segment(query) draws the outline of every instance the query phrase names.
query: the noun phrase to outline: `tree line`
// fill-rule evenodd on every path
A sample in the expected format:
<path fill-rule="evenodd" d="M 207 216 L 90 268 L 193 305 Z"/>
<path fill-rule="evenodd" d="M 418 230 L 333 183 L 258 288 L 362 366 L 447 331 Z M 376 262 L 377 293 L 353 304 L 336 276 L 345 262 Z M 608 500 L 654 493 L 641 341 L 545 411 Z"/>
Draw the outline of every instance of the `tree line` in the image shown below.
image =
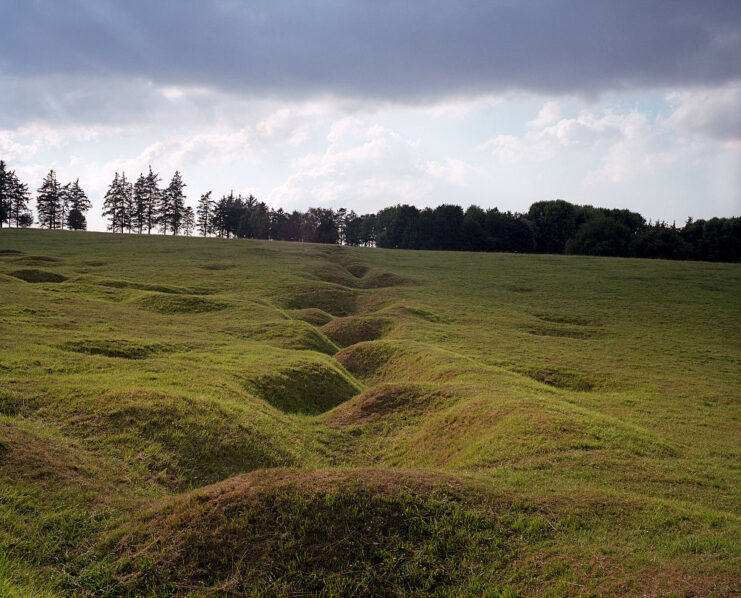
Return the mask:
<path fill-rule="evenodd" d="M 46 176 L 37 192 L 36 198 L 38 222 L 40 227 L 49 229 L 68 228 L 72 230 L 86 230 L 85 213 L 93 206 L 79 183 L 79 179 L 63 185 L 57 180 L 55 172 L 51 170 Z M 35 223 L 29 206 L 30 196 L 28 185 L 20 181 L 14 171 L 9 170 L 5 162 L 0 159 L 0 229 L 5 225 L 25 228 Z"/>
<path fill-rule="evenodd" d="M 110 232 L 148 234 L 157 231 L 166 234 L 266 239 L 403 249 L 570 254 L 741 262 L 741 218 L 713 218 L 709 220 L 689 220 L 681 227 L 661 221 L 648 222 L 638 212 L 577 205 L 561 200 L 535 202 L 524 214 L 470 206 L 465 212 L 461 206 L 448 204 L 422 209 L 407 204 L 388 207 L 374 214 L 359 215 L 345 209 L 310 208 L 303 212 L 271 208 L 251 195 L 246 197 L 230 193 L 213 200 L 211 190 L 199 198 L 195 209 L 187 205 L 182 176 L 177 170 L 166 186 L 160 186 L 161 178 L 150 167 L 148 173 L 141 173 L 133 184 L 124 173 L 116 173 L 104 197 L 103 210 Z M 77 180 L 61 186 L 53 170 L 47 174 L 36 194 L 38 224 L 43 228 L 86 229 L 85 213 L 91 209 L 91 203 Z M 0 228 L 5 224 L 25 227 L 33 225 L 28 187 L 0 160 Z"/>

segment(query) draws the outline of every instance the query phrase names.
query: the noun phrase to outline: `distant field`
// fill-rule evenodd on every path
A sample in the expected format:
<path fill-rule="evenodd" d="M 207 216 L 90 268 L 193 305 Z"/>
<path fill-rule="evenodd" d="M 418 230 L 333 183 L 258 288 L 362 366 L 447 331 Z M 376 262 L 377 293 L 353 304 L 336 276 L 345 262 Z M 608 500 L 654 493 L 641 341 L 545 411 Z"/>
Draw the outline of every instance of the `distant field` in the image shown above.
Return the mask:
<path fill-rule="evenodd" d="M 741 593 L 741 265 L 561 256 L 403 251 L 256 241 L 2 229 L 0 236 L 0 596 L 226 595 L 479 596 L 727 596 Z"/>

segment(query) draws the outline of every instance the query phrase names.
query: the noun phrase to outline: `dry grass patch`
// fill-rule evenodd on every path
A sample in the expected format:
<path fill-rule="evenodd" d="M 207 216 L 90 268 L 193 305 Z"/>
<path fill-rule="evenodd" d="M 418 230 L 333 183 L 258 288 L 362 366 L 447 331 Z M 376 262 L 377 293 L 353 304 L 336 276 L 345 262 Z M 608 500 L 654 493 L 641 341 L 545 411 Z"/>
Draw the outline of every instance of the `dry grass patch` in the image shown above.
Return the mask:
<path fill-rule="evenodd" d="M 445 391 L 432 389 L 428 386 L 411 384 L 381 384 L 366 391 L 334 409 L 328 416 L 327 422 L 343 427 L 374 422 L 396 414 L 412 415 L 420 415 L 432 406 L 445 399 L 449 398 Z"/>

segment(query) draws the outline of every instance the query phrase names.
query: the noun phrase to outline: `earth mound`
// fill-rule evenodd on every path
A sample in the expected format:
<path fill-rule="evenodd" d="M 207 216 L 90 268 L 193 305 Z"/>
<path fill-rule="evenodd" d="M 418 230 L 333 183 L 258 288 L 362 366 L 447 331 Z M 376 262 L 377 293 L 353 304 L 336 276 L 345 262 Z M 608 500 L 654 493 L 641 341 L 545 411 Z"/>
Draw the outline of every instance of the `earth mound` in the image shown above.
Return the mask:
<path fill-rule="evenodd" d="M 339 346 L 346 347 L 361 342 L 375 340 L 381 337 L 390 329 L 392 324 L 389 319 L 374 317 L 346 317 L 335 319 L 324 325 L 321 329 L 322 333 Z"/>
<path fill-rule="evenodd" d="M 292 413 L 319 414 L 349 399 L 363 390 L 359 384 L 334 364 L 316 360 L 298 360 L 281 367 L 276 367 L 264 373 L 249 377 L 246 383 L 247 388 L 272 405 L 284 411 Z"/>
<path fill-rule="evenodd" d="M 307 308 L 305 309 L 291 310 L 291 315 L 296 319 L 301 320 L 315 326 L 322 326 L 332 320 L 333 316 L 318 308 Z"/>
<path fill-rule="evenodd" d="M 356 300 L 356 294 L 353 290 L 340 286 L 329 284 L 308 284 L 301 286 L 295 287 L 280 296 L 285 307 L 289 309 L 299 309 L 313 308 L 321 310 L 334 316 L 347 316 L 355 313 L 357 309 Z"/>
<path fill-rule="evenodd" d="M 161 503 L 135 521 L 123 525 L 109 547 L 117 556 L 117 578 L 127 592 L 182 595 L 194 589 L 226 596 L 257 595 L 330 595 L 379 596 L 397 595 L 401 587 L 407 595 L 427 595 L 471 583 L 483 568 L 505 564 L 512 556 L 508 535 L 489 510 L 473 507 L 463 483 L 453 476 L 416 470 L 320 470 L 304 472 L 279 469 L 240 475 Z"/>

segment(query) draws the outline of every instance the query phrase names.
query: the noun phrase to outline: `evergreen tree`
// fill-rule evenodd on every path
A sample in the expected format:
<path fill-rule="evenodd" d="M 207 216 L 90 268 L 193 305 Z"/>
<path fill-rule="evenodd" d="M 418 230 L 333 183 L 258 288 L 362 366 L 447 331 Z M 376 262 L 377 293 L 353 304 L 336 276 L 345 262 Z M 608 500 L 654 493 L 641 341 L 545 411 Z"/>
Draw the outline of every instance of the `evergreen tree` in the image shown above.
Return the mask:
<path fill-rule="evenodd" d="M 57 180 L 54 170 L 51 170 L 44 179 L 37 193 L 37 208 L 39 225 L 44 228 L 55 229 L 63 227 L 63 222 L 61 218 L 61 214 L 63 210 L 62 203 L 63 199 L 62 194 L 61 187 Z"/>
<path fill-rule="evenodd" d="M 68 213 L 66 224 L 70 230 L 86 230 L 86 219 L 84 215 L 80 210 L 75 208 L 71 208 Z"/>
<path fill-rule="evenodd" d="M 62 190 L 63 199 L 62 202 L 64 206 L 63 214 L 66 214 L 64 222 L 69 228 L 76 230 L 84 230 L 85 226 L 85 221 L 84 214 L 93 206 L 84 191 L 79 184 L 79 178 L 74 181 L 64 186 Z M 72 211 L 76 211 L 80 215 L 75 215 L 72 219 L 74 226 L 70 224 L 70 215 Z M 84 225 L 80 228 L 80 222 Z M 82 215 L 82 221 L 79 219 Z"/>
<path fill-rule="evenodd" d="M 145 187 L 144 206 L 143 210 L 148 234 L 151 234 L 152 229 L 158 221 L 159 208 L 161 202 L 162 192 L 158 185 L 160 179 L 158 175 L 152 171 L 151 165 L 150 165 L 148 174 L 145 179 L 146 183 Z"/>
<path fill-rule="evenodd" d="M 198 202 L 197 211 L 197 222 L 199 233 L 205 237 L 213 233 L 213 225 L 212 221 L 213 217 L 213 211 L 214 207 L 211 198 L 212 191 L 210 191 L 202 195 Z"/>
<path fill-rule="evenodd" d="M 12 186 L 11 177 L 12 173 L 7 168 L 6 163 L 2 160 L 0 160 L 0 228 L 2 228 L 5 222 L 9 223 L 10 219 L 11 205 L 11 190 Z"/>
<path fill-rule="evenodd" d="M 228 238 L 233 235 L 237 236 L 240 223 L 242 216 L 247 208 L 247 204 L 241 195 L 235 197 L 232 190 L 228 196 L 223 196 L 214 206 L 212 218 L 212 230 L 220 237 L 226 236 Z M 250 196 L 250 199 L 255 199 Z"/>
<path fill-rule="evenodd" d="M 132 211 L 131 218 L 132 228 L 139 234 L 141 234 L 146 224 L 148 190 L 147 179 L 141 172 L 133 187 Z"/>
<path fill-rule="evenodd" d="M 28 204 L 29 198 L 28 186 L 20 182 L 14 171 L 10 171 L 4 161 L 0 160 L 0 228 L 6 223 L 10 226 L 14 223 L 16 227 L 20 226 L 19 217 L 25 223 L 29 222 L 27 216 L 29 212 Z"/>
<path fill-rule="evenodd" d="M 133 190 L 131 184 L 126 180 L 125 173 L 120 174 L 116 173 L 114 179 L 105 195 L 103 215 L 109 218 L 108 231 L 123 233 L 125 229 L 131 230 L 131 221 L 130 214 L 133 201 Z"/>
<path fill-rule="evenodd" d="M 195 212 L 191 206 L 186 206 L 183 212 L 181 227 L 182 234 L 186 236 L 191 236 L 195 227 Z"/>
<path fill-rule="evenodd" d="M 19 218 L 17 222 L 17 227 L 26 228 L 30 227 L 33 223 L 33 215 L 29 212 L 22 214 Z"/>
<path fill-rule="evenodd" d="M 174 235 L 178 233 L 182 223 L 183 213 L 185 209 L 185 196 L 183 192 L 184 185 L 180 172 L 176 171 L 167 187 L 162 194 L 159 212 L 159 224 L 162 232 L 166 234 L 169 230 Z"/>
<path fill-rule="evenodd" d="M 131 234 L 133 225 L 132 219 L 132 214 L 134 210 L 133 190 L 133 186 L 126 178 L 124 173 L 122 173 L 121 182 L 123 197 L 123 227 Z"/>
<path fill-rule="evenodd" d="M 9 225 L 14 223 L 16 227 L 28 227 L 34 222 L 28 205 L 30 197 L 28 186 L 20 181 L 13 172 L 10 177 L 10 181 L 9 188 L 10 192 L 9 203 Z"/>

